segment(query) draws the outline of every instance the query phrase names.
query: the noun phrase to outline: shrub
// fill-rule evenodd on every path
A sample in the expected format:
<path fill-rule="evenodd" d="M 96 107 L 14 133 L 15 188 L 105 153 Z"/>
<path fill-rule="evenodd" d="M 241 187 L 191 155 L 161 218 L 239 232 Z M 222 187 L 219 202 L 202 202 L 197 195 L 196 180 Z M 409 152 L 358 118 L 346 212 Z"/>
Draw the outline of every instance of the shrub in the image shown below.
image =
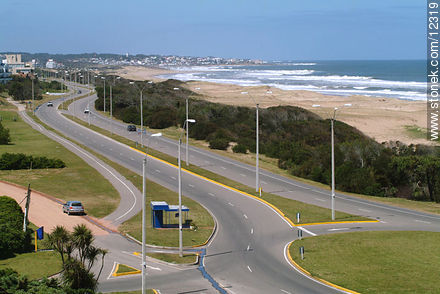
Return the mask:
<path fill-rule="evenodd" d="M 6 145 L 10 143 L 10 138 L 9 129 L 3 127 L 3 126 L 0 121 L 0 145 Z"/>
<path fill-rule="evenodd" d="M 30 244 L 30 237 L 23 232 L 23 222 L 24 214 L 21 209 L 17 202 L 13 199 L 7 196 L 0 196 L 0 258 L 4 258 L 13 255 L 13 253 L 21 252 L 26 249 L 27 249 Z"/>
<path fill-rule="evenodd" d="M 229 145 L 229 140 L 224 138 L 215 138 L 209 142 L 209 148 L 214 149 L 222 150 L 226 150 Z"/>
<path fill-rule="evenodd" d="M 46 157 L 35 157 L 26 155 L 22 153 L 3 153 L 0 158 L 0 170 L 14 170 L 27 169 L 34 168 L 32 169 L 55 168 L 64 168 L 66 165 L 62 160 L 58 159 L 50 159 Z"/>
<path fill-rule="evenodd" d="M 247 149 L 246 146 L 243 145 L 239 143 L 239 144 L 236 145 L 232 148 L 233 152 L 238 153 L 245 153 L 243 154 L 247 153 Z"/>

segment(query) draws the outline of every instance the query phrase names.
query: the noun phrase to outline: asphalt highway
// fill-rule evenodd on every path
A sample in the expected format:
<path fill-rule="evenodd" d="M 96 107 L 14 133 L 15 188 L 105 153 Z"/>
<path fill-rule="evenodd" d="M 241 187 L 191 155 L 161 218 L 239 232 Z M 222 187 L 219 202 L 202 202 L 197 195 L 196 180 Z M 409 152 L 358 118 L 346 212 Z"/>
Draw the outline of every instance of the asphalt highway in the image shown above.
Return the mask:
<path fill-rule="evenodd" d="M 297 236 L 296 228 L 292 228 L 285 220 L 272 209 L 259 201 L 192 175 L 183 173 L 183 194 L 199 202 L 212 212 L 217 221 L 218 231 L 207 247 L 205 265 L 208 273 L 229 293 L 339 293 L 340 291 L 314 281 L 294 270 L 285 257 L 285 246 Z M 336 209 L 377 219 L 381 222 L 369 224 L 336 224 L 301 228 L 306 234 L 315 235 L 347 230 L 422 230 L 439 231 L 440 217 L 423 213 L 397 208 L 338 194 Z M 140 174 L 143 155 L 125 146 L 74 123 L 62 116 L 56 108 L 61 101 L 56 101 L 53 108 L 42 105 L 35 113 L 42 121 L 71 138 L 116 162 Z M 329 206 L 328 191 L 323 190 L 276 175 L 262 170 L 261 177 L 262 189 L 290 198 L 325 207 Z M 190 151 L 190 162 L 195 164 L 253 187 L 255 172 L 253 167 L 191 146 Z M 90 116 L 92 123 L 136 140 L 135 134 L 129 134 L 123 124 L 112 122 L 93 111 L 91 102 L 97 98 L 92 96 L 78 101 L 71 104 L 72 113 L 85 120 L 90 119 L 82 113 L 88 104 L 92 112 Z M 148 178 L 173 190 L 177 190 L 177 172 L 176 168 L 150 158 L 148 162 Z M 178 293 L 178 277 L 192 274 L 191 269 L 174 272 L 170 269 L 166 274 L 151 274 L 152 280 L 163 293 Z M 156 138 L 148 143 L 153 148 L 176 156 L 177 147 L 176 142 L 166 138 Z M 122 281 L 101 281 L 102 289 L 125 290 L 133 289 L 133 277 Z M 127 241 L 103 240 L 103 247 L 116 245 L 115 252 L 122 254 L 121 258 L 134 259 L 128 254 L 120 253 L 117 249 L 124 246 Z M 185 279 L 204 291 L 213 291 L 206 287 L 200 274 L 198 279 Z M 126 215 L 138 212 L 140 205 L 127 205 Z"/>

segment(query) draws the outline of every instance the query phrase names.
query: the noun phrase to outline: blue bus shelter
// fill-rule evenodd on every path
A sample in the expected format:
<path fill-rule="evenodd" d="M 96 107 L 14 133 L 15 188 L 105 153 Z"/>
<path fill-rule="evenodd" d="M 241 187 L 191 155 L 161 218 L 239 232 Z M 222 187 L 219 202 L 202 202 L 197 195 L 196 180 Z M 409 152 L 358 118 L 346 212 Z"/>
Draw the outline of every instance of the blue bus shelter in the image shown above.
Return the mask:
<path fill-rule="evenodd" d="M 153 228 L 178 228 L 178 217 L 179 205 L 170 205 L 164 201 L 150 201 Z M 183 228 L 190 228 L 190 221 L 188 218 L 189 208 L 183 205 L 182 206 L 182 224 Z"/>

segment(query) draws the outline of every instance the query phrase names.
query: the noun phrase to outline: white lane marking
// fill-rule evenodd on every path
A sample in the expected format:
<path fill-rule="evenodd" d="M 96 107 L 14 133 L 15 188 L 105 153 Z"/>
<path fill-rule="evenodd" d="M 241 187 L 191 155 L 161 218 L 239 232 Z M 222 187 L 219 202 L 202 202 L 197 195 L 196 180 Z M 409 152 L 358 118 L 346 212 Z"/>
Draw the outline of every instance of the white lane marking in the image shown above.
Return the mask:
<path fill-rule="evenodd" d="M 235 205 L 230 202 L 227 203 L 231 206 L 233 206 Z"/>
<path fill-rule="evenodd" d="M 121 156 L 124 154 L 120 153 L 118 154 Z"/>
<path fill-rule="evenodd" d="M 213 197 L 216 195 L 214 194 L 209 192 L 208 195 L 212 196 Z"/>
<path fill-rule="evenodd" d="M 328 229 L 328 231 L 336 231 L 347 230 L 350 228 L 336 228 L 332 229 Z"/>
<path fill-rule="evenodd" d="M 170 177 L 174 180 L 176 180 L 176 177 L 172 176 Z"/>
<path fill-rule="evenodd" d="M 252 271 L 250 267 L 248 266 L 247 265 L 248 270 L 252 273 Z"/>
<path fill-rule="evenodd" d="M 253 234 L 254 233 L 254 229 L 252 227 L 250 233 Z"/>
<path fill-rule="evenodd" d="M 245 214 L 243 215 L 245 219 L 248 219 L 247 215 Z"/>
<path fill-rule="evenodd" d="M 196 187 L 192 184 L 188 184 L 189 187 L 193 188 Z"/>
<path fill-rule="evenodd" d="M 107 276 L 107 280 L 110 279 L 116 267 L 116 263 L 117 264 L 115 261 L 112 269 L 108 277 Z"/>
<path fill-rule="evenodd" d="M 329 196 L 330 194 L 329 193 L 325 193 L 321 191 L 313 189 L 312 190 L 312 191 L 325 195 Z"/>
<path fill-rule="evenodd" d="M 263 184 L 267 184 L 267 182 L 263 181 L 260 182 Z"/>
<path fill-rule="evenodd" d="M 430 224 L 431 224 L 431 222 L 419 220 L 415 220 L 415 222 L 423 223 Z"/>
<path fill-rule="evenodd" d="M 360 208 L 357 210 L 370 213 L 371 211 L 366 209 L 362 209 Z"/>
<path fill-rule="evenodd" d="M 241 173 L 239 174 L 243 177 L 246 177 L 246 175 Z"/>
<path fill-rule="evenodd" d="M 135 159 L 131 157 L 130 158 L 133 162 Z"/>
<path fill-rule="evenodd" d="M 250 244 L 248 245 L 246 250 L 249 251 L 250 249 Z"/>
<path fill-rule="evenodd" d="M 114 149 L 110 148 L 108 149 L 111 151 Z"/>
<path fill-rule="evenodd" d="M 381 223 L 385 223 L 386 224 L 388 222 L 382 221 L 378 221 Z"/>
<path fill-rule="evenodd" d="M 297 228 L 313 236 L 317 236 L 318 235 L 302 227 L 299 227 Z"/>
<path fill-rule="evenodd" d="M 161 171 L 157 169 L 155 170 L 157 173 L 161 173 Z"/>
<path fill-rule="evenodd" d="M 221 169 L 226 170 L 226 167 L 220 166 L 220 168 L 223 168 Z"/>
<path fill-rule="evenodd" d="M 154 267 L 147 265 L 146 266 L 146 267 L 154 270 L 162 271 L 162 269 Z"/>
<path fill-rule="evenodd" d="M 313 198 L 318 201 L 325 202 L 326 200 L 318 198 Z"/>
<path fill-rule="evenodd" d="M 281 291 L 287 294 L 291 294 L 292 293 L 285 290 L 281 289 L 280 288 Z"/>

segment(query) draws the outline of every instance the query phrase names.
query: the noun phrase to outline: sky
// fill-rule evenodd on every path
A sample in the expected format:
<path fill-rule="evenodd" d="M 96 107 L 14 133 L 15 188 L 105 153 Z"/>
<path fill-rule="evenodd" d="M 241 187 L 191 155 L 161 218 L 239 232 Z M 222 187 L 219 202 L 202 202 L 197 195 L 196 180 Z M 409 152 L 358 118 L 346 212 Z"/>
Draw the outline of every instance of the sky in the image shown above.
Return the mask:
<path fill-rule="evenodd" d="M 129 54 L 156 54 L 167 55 L 232 57 L 271 60 L 339 60 L 352 59 L 363 60 L 386 59 L 424 59 L 426 55 L 426 1 L 416 0 L 228 0 L 106 0 L 2 0 L 0 7 L 0 52 L 14 51 L 37 53 L 83 53 L 87 52 Z"/>

